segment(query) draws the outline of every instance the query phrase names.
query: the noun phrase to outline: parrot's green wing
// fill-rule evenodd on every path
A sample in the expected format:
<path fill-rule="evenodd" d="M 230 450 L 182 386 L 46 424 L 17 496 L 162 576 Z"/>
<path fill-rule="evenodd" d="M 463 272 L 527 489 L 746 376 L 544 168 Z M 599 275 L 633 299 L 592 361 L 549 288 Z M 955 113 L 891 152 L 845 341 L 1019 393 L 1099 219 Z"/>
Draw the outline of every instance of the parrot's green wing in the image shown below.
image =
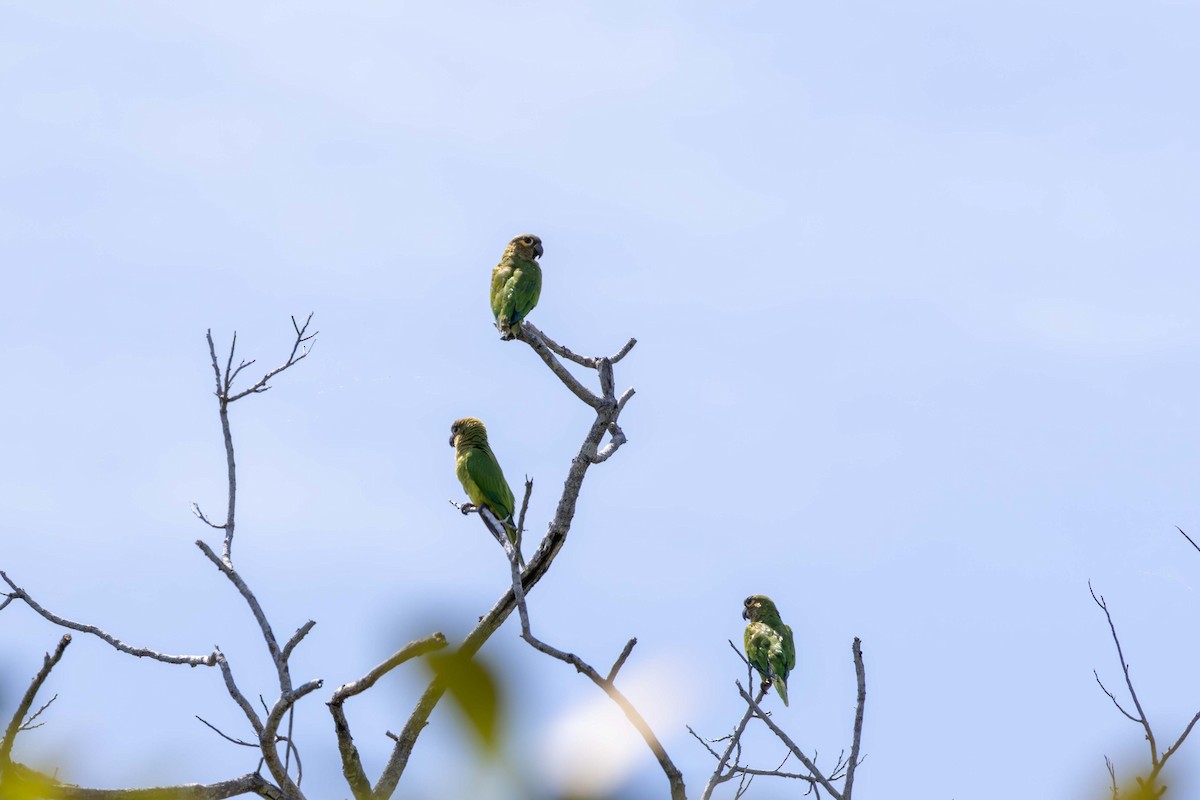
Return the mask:
<path fill-rule="evenodd" d="M 523 262 L 520 270 L 506 288 L 509 294 L 511 304 L 510 325 L 518 325 L 536 305 L 539 299 L 542 286 L 542 276 L 541 267 L 534 261 Z"/>
<path fill-rule="evenodd" d="M 513 276 L 514 270 L 512 261 L 506 258 L 493 269 L 490 291 L 490 302 L 494 317 L 498 322 L 505 309 L 507 292 L 505 290 L 506 285 Z"/>
<path fill-rule="evenodd" d="M 783 705 L 788 705 L 786 679 L 789 669 L 789 659 L 794 665 L 794 645 L 789 657 L 784 636 L 763 622 L 752 622 L 746 626 L 744 637 L 747 657 L 751 664 L 765 680 L 769 680 L 776 688 Z"/>
<path fill-rule="evenodd" d="M 493 271 L 491 290 L 491 306 L 498 325 L 505 331 L 518 325 L 536 305 L 540 297 L 542 281 L 541 267 L 534 260 L 512 259 L 506 258 Z"/>
<path fill-rule="evenodd" d="M 784 705 L 788 706 L 787 677 L 795 662 L 795 650 L 790 627 L 782 624 L 783 632 L 774 631 L 774 640 L 768 654 L 768 661 L 770 665 L 772 681 Z"/>
<path fill-rule="evenodd" d="M 790 673 L 795 667 L 796 663 L 796 652 L 792 630 L 789 625 L 783 624 L 783 649 L 786 661 L 785 675 Z"/>
<path fill-rule="evenodd" d="M 477 493 L 472 491 L 464 480 L 464 486 L 472 500 L 478 505 L 485 505 L 502 521 L 511 518 L 514 510 L 514 497 L 493 454 L 488 450 L 476 447 L 463 454 L 465 473 L 470 482 L 476 487 Z"/>

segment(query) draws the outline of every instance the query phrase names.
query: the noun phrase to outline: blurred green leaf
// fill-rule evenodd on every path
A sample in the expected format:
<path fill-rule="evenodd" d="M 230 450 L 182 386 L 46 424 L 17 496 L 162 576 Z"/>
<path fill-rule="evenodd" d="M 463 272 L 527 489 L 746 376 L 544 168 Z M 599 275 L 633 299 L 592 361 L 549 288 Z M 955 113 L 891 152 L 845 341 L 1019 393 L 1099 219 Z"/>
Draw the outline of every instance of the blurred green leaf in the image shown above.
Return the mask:
<path fill-rule="evenodd" d="M 458 652 L 447 653 L 441 652 L 428 655 L 425 660 L 436 677 L 446 686 L 448 693 L 478 736 L 482 744 L 489 750 L 494 751 L 498 748 L 502 699 L 498 681 L 494 678 L 494 670 L 474 658 L 461 656 Z"/>
<path fill-rule="evenodd" d="M 47 776 L 21 765 L 11 764 L 0 779 L 0 796 L 6 800 L 41 800 L 46 797 L 52 796 L 55 791 L 56 785 L 54 781 Z"/>

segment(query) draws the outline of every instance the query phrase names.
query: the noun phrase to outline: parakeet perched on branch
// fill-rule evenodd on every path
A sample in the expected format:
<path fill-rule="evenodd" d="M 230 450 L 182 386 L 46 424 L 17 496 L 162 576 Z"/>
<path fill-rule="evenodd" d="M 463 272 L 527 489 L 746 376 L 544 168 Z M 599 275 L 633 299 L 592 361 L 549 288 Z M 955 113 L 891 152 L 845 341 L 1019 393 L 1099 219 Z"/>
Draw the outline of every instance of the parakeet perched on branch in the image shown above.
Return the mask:
<path fill-rule="evenodd" d="M 522 321 L 538 302 L 542 284 L 542 271 L 537 259 L 543 255 L 543 247 L 540 238 L 531 234 L 522 234 L 512 239 L 507 245 L 499 263 L 493 270 L 490 293 L 491 307 L 502 339 L 507 340 L 513 338 Z"/>
<path fill-rule="evenodd" d="M 796 652 L 791 628 L 782 622 L 774 602 L 764 595 L 752 595 L 744 600 L 743 618 L 749 620 L 744 636 L 745 651 L 751 664 L 761 675 L 765 683 L 775 686 L 782 702 L 787 706 L 788 700 L 786 680 L 796 661 Z"/>
<path fill-rule="evenodd" d="M 517 531 L 513 517 L 514 509 L 514 496 L 489 445 L 485 426 L 479 419 L 467 417 L 456 420 L 451 427 L 450 445 L 456 449 L 456 474 L 472 503 L 478 507 L 486 507 L 503 523 L 511 542 L 517 547 L 520 563 L 524 564 L 516 538 Z"/>

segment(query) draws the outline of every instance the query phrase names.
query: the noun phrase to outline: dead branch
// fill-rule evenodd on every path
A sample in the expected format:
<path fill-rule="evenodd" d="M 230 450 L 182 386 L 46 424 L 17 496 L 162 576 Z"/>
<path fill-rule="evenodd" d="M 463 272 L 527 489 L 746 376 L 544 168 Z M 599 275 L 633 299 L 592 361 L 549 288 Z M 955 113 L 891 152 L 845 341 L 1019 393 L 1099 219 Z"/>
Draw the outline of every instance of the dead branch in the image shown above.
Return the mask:
<path fill-rule="evenodd" d="M 763 711 L 756 700 L 737 682 L 737 688 L 742 697 L 750 706 L 753 712 L 791 751 L 809 771 L 818 783 L 836 800 L 848 800 L 833 785 L 830 779 L 823 775 L 813 760 L 803 753 L 788 736 L 770 717 L 770 715 Z"/>
<path fill-rule="evenodd" d="M 688 727 L 693 736 L 705 746 L 718 761 L 716 768 L 706 785 L 701 800 L 709 800 L 716 786 L 732 778 L 735 774 L 733 769 L 726 773 L 724 769 L 735 749 L 740 746 L 741 737 L 750 719 L 753 715 L 753 708 L 749 706 L 728 740 L 727 748 L 718 756 L 712 749 L 709 744 Z M 760 689 L 757 699 L 761 702 L 766 693 L 766 689 Z M 738 759 L 735 759 L 734 763 L 736 767 Z"/>
<path fill-rule="evenodd" d="M 336 689 L 327 705 L 333 717 L 345 777 L 356 800 L 366 800 L 371 797 L 371 786 L 363 768 L 358 750 L 354 743 L 343 707 L 345 700 L 368 690 L 381 678 L 393 669 L 409 660 L 446 647 L 447 642 L 443 633 L 437 632 L 423 639 L 412 641 L 357 680 L 343 685 Z"/>
<path fill-rule="evenodd" d="M 856 673 L 857 689 L 855 719 L 853 728 L 851 749 L 849 759 L 847 763 L 845 779 L 843 786 L 843 797 L 847 800 L 851 798 L 856 768 L 860 762 L 859 756 L 866 696 L 865 673 L 860 638 L 854 637 L 852 649 Z"/>
<path fill-rule="evenodd" d="M 43 664 L 31 683 L 14 712 L 3 738 L 0 742 L 0 783 L 3 783 L 11 758 L 11 753 L 17 733 L 21 731 L 26 723 L 23 723 L 38 693 L 53 667 L 59 662 L 66 648 L 72 641 L 71 634 L 64 634 L 53 652 L 45 654 Z"/>
<path fill-rule="evenodd" d="M 211 784 L 190 784 L 132 789 L 99 789 L 85 788 L 60 782 L 56 779 L 14 762 L 9 772 L 0 782 L 0 789 L 13 792 L 12 796 L 38 798 L 42 800 L 220 800 L 241 795 L 252 794 L 271 800 L 287 800 L 286 796 L 257 773 L 248 773 L 236 778 Z"/>
<path fill-rule="evenodd" d="M 517 583 L 507 588 L 458 647 L 458 653 L 471 657 L 503 623 L 516 607 L 516 589 L 525 594 L 544 576 L 566 541 L 572 523 L 579 494 L 588 469 L 594 463 L 605 434 L 617 421 L 623 406 L 610 389 L 597 396 L 583 386 L 559 361 L 546 343 L 544 335 L 525 320 L 518 337 L 526 342 L 570 391 L 595 410 L 596 415 L 577 453 L 572 460 L 555 513 L 538 547 L 530 558 Z M 420 698 L 400 734 L 395 737 L 395 746 L 379 779 L 373 787 L 372 796 L 377 800 L 387 800 L 394 792 L 422 729 L 446 690 L 439 679 L 433 678 Z M 627 354 L 635 343 L 632 339 L 612 358 L 606 359 L 609 366 Z M 626 401 L 633 395 L 628 390 L 623 396 Z"/>
<path fill-rule="evenodd" d="M 1129 670 L 1129 666 L 1123 654 L 1123 650 L 1110 613 L 1103 596 L 1097 596 L 1089 581 L 1088 585 L 1092 598 L 1097 605 L 1105 614 L 1121 665 L 1129 695 L 1137 711 L 1137 718 L 1121 709 L 1115 698 L 1106 688 L 1105 691 L 1122 712 L 1132 720 L 1138 723 L 1143 727 L 1150 749 L 1152 763 L 1157 767 L 1159 763 L 1157 747 L 1153 732 L 1133 685 Z"/>
<path fill-rule="evenodd" d="M 136 647 L 126 644 L 97 626 L 75 622 L 50 612 L 39 604 L 23 589 L 17 586 L 4 571 L 0 571 L 0 576 L 11 589 L 9 599 L 20 599 L 34 611 L 52 623 L 75 631 L 92 634 L 106 642 L 117 650 L 139 658 L 145 657 L 166 663 L 181 664 L 192 666 L 212 666 L 216 664 L 216 651 L 204 656 L 164 654 L 148 648 Z"/>
<path fill-rule="evenodd" d="M 1166 787 L 1159 787 L 1158 779 L 1168 760 L 1177 752 L 1200 721 L 1200 711 L 1196 712 L 1180 734 L 1166 750 L 1159 753 L 1156 738 L 1133 684 L 1129 667 L 1110 612 L 1103 595 L 1097 595 L 1089 580 L 1088 588 L 1094 602 L 1104 613 L 1121 666 L 1128 694 L 1136 711 L 1136 715 L 1129 712 L 1103 683 L 1095 670 L 1094 675 L 1097 683 L 1113 704 L 1124 716 L 1142 727 L 1150 752 L 1151 770 L 1144 778 L 1136 777 L 1138 784 L 1161 795 Z M 1105 761 L 1112 783 L 1115 798 L 1117 794 L 1115 768 L 1106 755 Z M 1193 547 L 1200 552 L 1200 546 L 1177 525 L 1178 530 Z"/>
<path fill-rule="evenodd" d="M 636 644 L 636 638 L 629 641 L 611 669 L 607 678 L 602 676 L 589 664 L 574 654 L 562 651 L 540 640 L 532 634 L 529 617 L 517 562 L 515 556 L 510 558 L 512 584 L 522 628 L 522 638 L 535 649 L 551 657 L 573 666 L 609 695 L 639 732 L 659 763 L 669 782 L 672 800 L 686 800 L 686 792 L 682 774 L 673 763 L 661 743 L 645 720 L 623 693 L 615 687 L 613 680 Z"/>
<path fill-rule="evenodd" d="M 206 524 L 225 531 L 222 554 L 222 561 L 230 560 L 235 524 L 236 500 L 236 464 L 228 412 L 228 405 L 248 395 L 268 391 L 270 379 L 307 357 L 311 350 L 309 344 L 319 333 L 306 334 L 314 314 L 310 313 L 303 326 L 299 326 L 293 316 L 292 323 L 296 336 L 289 357 L 281 366 L 269 371 L 252 386 L 231 396 L 233 382 L 241 371 L 253 364 L 254 360 L 241 362 L 236 369 L 231 366 L 235 354 L 237 334 L 233 334 L 223 374 L 210 328 L 206 335 L 214 377 L 226 454 L 228 489 L 227 517 L 223 524 L 217 524 L 210 521 L 200 512 L 198 504 L 193 503 L 193 512 Z"/>

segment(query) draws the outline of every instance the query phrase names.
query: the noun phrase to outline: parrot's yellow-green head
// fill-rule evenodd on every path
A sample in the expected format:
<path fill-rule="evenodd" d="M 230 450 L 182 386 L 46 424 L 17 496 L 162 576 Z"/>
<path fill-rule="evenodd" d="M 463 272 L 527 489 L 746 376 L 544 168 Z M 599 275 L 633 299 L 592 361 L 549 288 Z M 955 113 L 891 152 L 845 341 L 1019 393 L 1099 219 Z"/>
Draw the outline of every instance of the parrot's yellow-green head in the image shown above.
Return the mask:
<path fill-rule="evenodd" d="M 768 597 L 764 595 L 751 595 L 745 599 L 742 617 L 753 622 L 760 621 L 769 617 L 778 617 L 778 611 L 773 601 Z"/>
<path fill-rule="evenodd" d="M 452 424 L 449 444 L 455 448 L 461 442 L 474 445 L 487 445 L 487 434 L 485 426 L 479 419 L 471 417 L 465 417 L 457 420 Z"/>
<path fill-rule="evenodd" d="M 521 259 L 531 261 L 542 256 L 544 252 L 541 240 L 538 236 L 531 234 L 522 234 L 512 239 L 506 248 Z"/>

